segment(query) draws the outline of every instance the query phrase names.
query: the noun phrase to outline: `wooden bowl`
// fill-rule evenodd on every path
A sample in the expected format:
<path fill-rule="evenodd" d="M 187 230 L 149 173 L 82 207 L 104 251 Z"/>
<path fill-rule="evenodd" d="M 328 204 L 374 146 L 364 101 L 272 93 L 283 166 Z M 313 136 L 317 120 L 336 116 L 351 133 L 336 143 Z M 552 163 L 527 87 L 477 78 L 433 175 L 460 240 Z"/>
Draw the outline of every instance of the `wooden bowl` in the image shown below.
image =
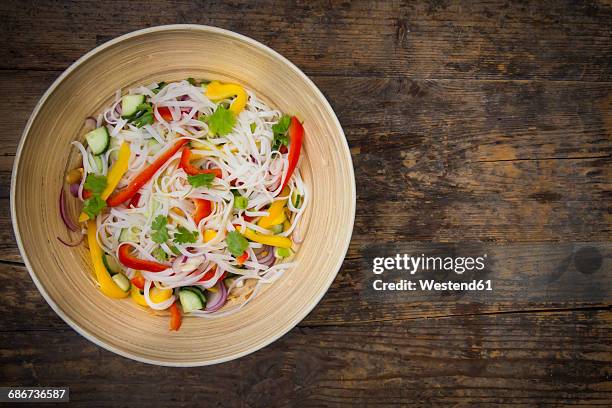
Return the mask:
<path fill-rule="evenodd" d="M 172 366 L 192 366 L 214 364 L 243 356 L 261 348 L 282 336 L 306 316 L 323 296 L 339 270 L 350 241 L 355 211 L 355 182 L 349 149 L 339 122 L 328 102 L 310 79 L 288 60 L 269 48 L 247 37 L 217 28 L 195 25 L 170 25 L 141 30 L 117 38 L 92 50 L 69 67 L 45 93 L 35 108 L 25 128 L 16 156 L 11 184 L 11 216 L 20 251 L 35 284 L 55 312 L 79 333 L 100 346 L 126 357 L 148 363 Z M 56 237 L 70 237 L 59 216 L 58 196 L 66 169 L 75 165 L 77 156 L 70 142 L 84 139 L 84 118 L 98 113 L 113 100 L 116 90 L 154 82 L 183 79 L 188 77 L 205 78 L 242 83 L 271 105 L 283 111 L 297 114 L 304 121 L 305 139 L 300 166 L 311 195 L 311 201 L 300 226 L 304 239 L 296 258 L 298 266 L 286 272 L 280 280 L 269 286 L 237 314 L 213 320 L 186 317 L 179 332 L 170 332 L 168 318 L 156 316 L 137 306 L 130 300 L 113 300 L 104 296 L 92 283 L 92 268 L 85 245 L 72 248 L 62 245 Z M 76 218 L 78 203 L 69 199 L 71 213 Z"/>

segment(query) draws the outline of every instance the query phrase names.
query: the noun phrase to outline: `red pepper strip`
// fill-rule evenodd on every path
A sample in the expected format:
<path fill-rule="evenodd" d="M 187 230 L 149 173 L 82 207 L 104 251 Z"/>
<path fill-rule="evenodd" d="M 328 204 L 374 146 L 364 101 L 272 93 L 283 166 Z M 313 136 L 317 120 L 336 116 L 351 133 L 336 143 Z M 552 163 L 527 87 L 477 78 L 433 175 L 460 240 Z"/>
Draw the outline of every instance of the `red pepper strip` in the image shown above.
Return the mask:
<path fill-rule="evenodd" d="M 288 133 L 289 135 L 290 147 L 288 157 L 288 171 L 280 191 L 287 185 L 298 162 L 302 145 L 304 130 L 302 125 L 296 117 L 292 116 L 290 125 Z"/>
<path fill-rule="evenodd" d="M 197 226 L 201 220 L 206 217 L 210 215 L 212 211 L 212 206 L 210 200 L 200 199 L 193 199 L 195 206 L 195 210 L 192 215 L 195 222 Z"/>
<path fill-rule="evenodd" d="M 119 261 L 126 267 L 139 270 L 143 270 L 153 272 L 160 272 L 165 270 L 169 268 L 169 266 L 153 261 L 139 259 L 130 254 L 130 245 L 122 245 L 119 249 L 118 253 L 119 257 Z"/>
<path fill-rule="evenodd" d="M 244 214 L 243 217 L 244 221 L 249 222 L 250 222 L 256 217 L 247 216 L 249 215 Z"/>
<path fill-rule="evenodd" d="M 144 290 L 145 280 L 143 276 L 142 275 L 138 275 L 131 279 L 131 283 L 139 289 L 142 290 Z"/>
<path fill-rule="evenodd" d="M 215 276 L 216 272 L 216 266 L 215 266 L 202 277 L 198 282 L 205 282 L 211 279 Z M 227 271 L 224 271 L 224 272 L 218 280 L 218 282 L 223 281 L 227 276 Z"/>
<path fill-rule="evenodd" d="M 143 185 L 147 183 L 162 166 L 184 145 L 190 141 L 185 139 L 184 139 L 178 141 L 169 149 L 160 156 L 152 163 L 134 178 L 125 189 L 113 195 L 107 199 L 107 205 L 111 207 L 119 205 L 132 198 L 140 189 Z"/>
<path fill-rule="evenodd" d="M 128 207 L 132 207 L 137 208 L 141 197 L 141 195 L 140 193 L 136 193 L 132 198 L 129 203 Z"/>
<path fill-rule="evenodd" d="M 210 271 L 206 272 L 203 277 L 198 280 L 198 282 L 205 282 L 213 278 L 216 273 L 217 266 L 213 266 Z M 224 273 L 225 275 L 225 272 Z"/>
<path fill-rule="evenodd" d="M 172 121 L 173 119 L 172 113 L 168 107 L 158 107 L 157 110 L 160 116 L 166 121 Z"/>
<path fill-rule="evenodd" d="M 91 197 L 92 193 L 88 190 L 83 189 L 82 194 L 83 199 L 89 199 Z"/>
<path fill-rule="evenodd" d="M 249 256 L 248 252 L 246 250 L 242 255 L 237 258 L 237 262 L 240 266 L 241 265 L 248 260 Z"/>
<path fill-rule="evenodd" d="M 215 174 L 215 177 L 220 178 L 222 177 L 221 169 L 217 168 L 213 169 L 200 169 L 190 164 L 192 154 L 190 148 L 184 147 L 181 157 L 180 164 L 179 166 L 189 175 L 206 174 Z"/>
<path fill-rule="evenodd" d="M 170 307 L 171 318 L 170 319 L 170 330 L 173 331 L 177 331 L 180 329 L 182 322 L 182 314 L 177 304 L 177 302 L 174 302 Z"/>

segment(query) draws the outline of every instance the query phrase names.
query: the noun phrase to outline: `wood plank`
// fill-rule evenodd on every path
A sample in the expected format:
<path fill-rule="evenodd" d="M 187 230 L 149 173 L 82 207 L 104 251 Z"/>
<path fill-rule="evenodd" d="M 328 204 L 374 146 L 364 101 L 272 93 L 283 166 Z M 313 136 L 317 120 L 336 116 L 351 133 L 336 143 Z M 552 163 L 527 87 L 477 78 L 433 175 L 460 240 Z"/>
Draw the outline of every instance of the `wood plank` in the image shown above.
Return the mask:
<path fill-rule="evenodd" d="M 8 198 L 0 198 L 0 262 L 4 261 L 15 262 L 23 262 L 17 246 L 14 235 L 10 214 L 9 202 Z M 8 185 L 3 185 L 3 188 L 8 189 Z M 3 267 L 0 263 L 0 269 Z"/>
<path fill-rule="evenodd" d="M 606 2 L 545 1 L 509 2 L 484 0 L 469 2 L 445 2 L 441 1 L 405 2 L 298 2 L 261 1 L 256 3 L 216 1 L 206 3 L 150 1 L 145 8 L 136 4 L 98 1 L 85 5 L 79 1 L 2 1 L 0 33 L 5 40 L 0 45 L 0 69 L 63 69 L 93 47 L 118 35 L 149 26 L 176 23 L 208 24 L 236 31 L 261 41 L 292 60 L 308 74 L 359 75 L 366 76 L 405 75 L 418 78 L 521 78 L 592 81 L 610 81 L 612 62 L 608 57 L 612 52 L 612 7 Z"/>
<path fill-rule="evenodd" d="M 441 244 L 423 243 L 386 243 L 357 241 L 353 243 L 342 268 L 327 294 L 301 325 L 349 325 L 362 322 L 399 320 L 441 316 L 463 315 L 580 307 L 612 307 L 612 244 L 606 243 L 504 245 L 480 243 Z M 6 299 L 0 306 L 0 315 L 4 316 L 3 325 L 5 330 L 54 329 L 65 326 L 45 303 L 22 265 L 0 264 L 0 280 L 6 283 L 0 287 L 0 298 Z M 396 254 L 436 256 L 473 257 L 486 256 L 483 270 L 466 271 L 460 274 L 434 267 L 411 275 L 409 271 L 389 270 L 378 276 L 372 272 L 373 258 L 383 256 L 394 256 Z M 451 281 L 456 282 L 491 281 L 492 291 L 447 290 L 375 291 L 373 285 L 377 279 L 387 282 L 398 282 L 403 279 L 412 280 L 419 286 L 419 280 Z M 27 320 L 22 320 L 22 313 L 31 317 Z M 18 315 L 13 310 L 21 310 Z"/>
<path fill-rule="evenodd" d="M 539 314 L 519 314 L 414 320 L 402 322 L 339 327 L 296 328 L 272 345 L 239 360 L 210 367 L 174 369 L 136 363 L 102 350 L 72 331 L 0 332 L 0 376 L 15 385 L 70 385 L 71 401 L 95 406 L 188 405 L 205 398 L 207 405 L 260 407 L 279 406 L 397 406 L 408 403 L 415 406 L 451 405 L 460 406 L 532 406 L 576 404 L 580 405 L 609 406 L 612 402 L 609 374 L 612 359 L 608 348 L 612 340 L 612 313 L 603 311 L 576 311 Z"/>
<path fill-rule="evenodd" d="M 359 187 L 356 235 L 368 233 L 370 238 L 449 242 L 464 240 L 515 242 L 571 241 L 594 241 L 610 239 L 610 156 L 612 152 L 612 84 L 557 83 L 530 81 L 417 81 L 399 78 L 357 78 L 321 76 L 314 79 L 328 96 L 343 124 L 352 152 Z M 7 115 L 7 131 L 0 136 L 0 197 L 7 197 L 13 154 L 27 115 L 44 89 L 56 76 L 58 72 L 0 71 L 0 85 L 25 96 L 19 109 L 13 111 L 6 100 L 0 110 Z"/>
<path fill-rule="evenodd" d="M 19 95 L 19 104 L 9 98 L 0 98 L 0 113 L 5 119 L 3 126 L 3 131 L 0 137 L 0 198 L 8 197 L 8 187 L 10 183 L 10 173 L 12 166 L 12 158 L 15 154 L 24 128 L 36 104 L 46 90 L 61 73 L 60 71 L 0 71 L 0 85 L 8 95 Z"/>

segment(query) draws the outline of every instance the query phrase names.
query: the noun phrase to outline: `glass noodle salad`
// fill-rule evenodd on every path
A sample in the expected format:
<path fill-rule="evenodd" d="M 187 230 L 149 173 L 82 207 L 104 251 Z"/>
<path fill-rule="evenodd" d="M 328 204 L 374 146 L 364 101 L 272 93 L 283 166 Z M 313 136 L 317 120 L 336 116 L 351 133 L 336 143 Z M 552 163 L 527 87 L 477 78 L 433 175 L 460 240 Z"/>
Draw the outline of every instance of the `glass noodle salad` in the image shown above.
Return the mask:
<path fill-rule="evenodd" d="M 131 89 L 123 97 L 118 90 L 113 104 L 96 118 L 86 118 L 85 143 L 72 142 L 81 155 L 82 165 L 67 172 L 66 179 L 71 194 L 83 203 L 78 225 L 67 215 L 64 186 L 60 195 L 60 213 L 68 229 L 82 234 L 79 242 L 71 243 L 59 238 L 65 245 L 76 246 L 86 239 L 97 284 L 102 293 L 112 298 L 131 298 L 137 305 L 157 311 L 170 310 L 170 330 L 180 329 L 183 314 L 206 318 L 226 316 L 239 310 L 255 297 L 264 284 L 271 284 L 295 264 L 292 259 L 301 240 L 298 223 L 308 203 L 308 192 L 297 167 L 304 131 L 299 120 L 268 107 L 251 92 L 236 84 L 189 80 L 156 83 Z"/>

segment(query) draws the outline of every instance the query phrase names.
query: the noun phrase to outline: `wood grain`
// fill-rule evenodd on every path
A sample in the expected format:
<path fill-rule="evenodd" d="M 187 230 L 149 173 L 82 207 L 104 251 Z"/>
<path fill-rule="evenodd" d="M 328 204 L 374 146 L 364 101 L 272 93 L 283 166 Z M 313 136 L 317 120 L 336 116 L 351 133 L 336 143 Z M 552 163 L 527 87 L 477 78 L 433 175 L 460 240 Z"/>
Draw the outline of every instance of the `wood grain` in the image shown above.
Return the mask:
<path fill-rule="evenodd" d="M 265 407 L 275 406 L 331 407 L 378 406 L 506 406 L 510 407 L 576 405 L 609 406 L 612 402 L 612 391 L 609 384 L 611 357 L 608 349 L 612 340 L 611 313 L 602 311 L 572 311 L 537 314 L 519 314 L 428 319 L 363 326 L 297 328 L 278 342 L 242 359 L 213 367 L 174 369 L 146 365 L 121 358 L 95 346 L 70 330 L 0 332 L 0 376 L 23 385 L 70 385 L 71 401 L 85 406 L 149 406 L 153 405 L 194 406 L 206 401 L 207 406 Z"/>
<path fill-rule="evenodd" d="M 98 1 L 81 1 L 3 2 L 1 6 L 3 43 L 0 47 L 0 68 L 29 68 L 62 69 L 99 43 L 130 31 L 155 25 L 181 23 L 209 24 L 239 32 L 267 44 L 306 70 L 307 75 L 320 74 L 375 76 L 393 76 L 404 75 L 420 78 L 540 79 L 606 81 L 611 80 L 612 62 L 608 57 L 612 51 L 610 43 L 612 8 L 606 3 L 567 0 L 540 2 L 472 1 L 372 2 L 368 1 L 294 2 L 290 4 L 274 1 L 248 3 L 215 0 L 206 3 L 150 1 L 145 3 Z"/>
<path fill-rule="evenodd" d="M 612 265 L 612 245 L 608 243 L 586 243 L 568 244 L 527 244 L 498 245 L 478 243 L 445 244 L 415 243 L 388 244 L 372 243 L 351 250 L 341 271 L 324 298 L 300 325 L 304 327 L 324 325 L 350 325 L 381 321 L 391 321 L 438 317 L 579 308 L 612 308 Z M 6 301 L 0 304 L 0 315 L 4 315 L 3 328 L 7 330 L 26 330 L 33 327 L 46 330 L 64 328 L 64 323 L 54 318 L 54 312 L 48 307 L 31 281 L 25 268 L 18 264 L 8 264 L 0 268 L 0 281 L 6 282 L 0 289 L 0 297 Z M 481 271 L 467 271 L 460 275 L 445 271 L 421 271 L 413 275 L 403 271 L 389 271 L 379 275 L 372 274 L 372 259 L 378 256 L 391 256 L 397 253 L 417 256 L 423 253 L 429 256 L 476 256 L 487 255 L 486 268 Z M 397 282 L 403 279 L 416 281 L 434 279 L 440 282 L 463 282 L 490 280 L 493 290 L 482 292 L 458 291 L 421 291 L 381 292 L 373 290 L 373 283 L 377 278 L 387 282 Z M 31 318 L 24 320 L 21 314 L 10 313 L 16 307 Z"/>

